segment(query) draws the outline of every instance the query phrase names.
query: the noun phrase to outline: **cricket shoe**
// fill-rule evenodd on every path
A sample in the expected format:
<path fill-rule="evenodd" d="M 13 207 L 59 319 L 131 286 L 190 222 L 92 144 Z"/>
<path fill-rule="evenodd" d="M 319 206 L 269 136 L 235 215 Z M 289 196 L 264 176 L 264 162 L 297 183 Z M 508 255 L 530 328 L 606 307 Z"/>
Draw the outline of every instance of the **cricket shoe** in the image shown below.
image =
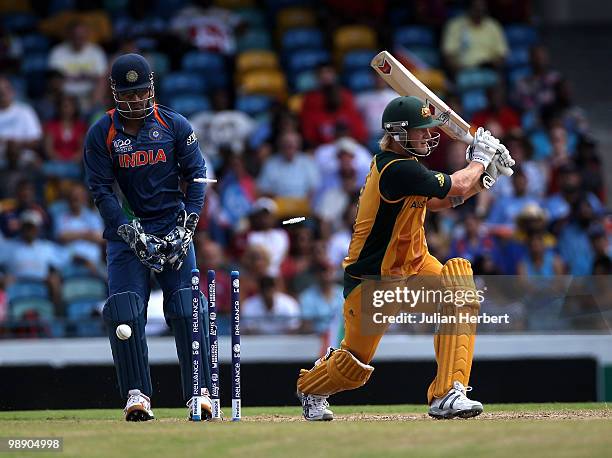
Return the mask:
<path fill-rule="evenodd" d="M 312 394 L 306 394 L 298 392 L 298 397 L 301 401 L 303 409 L 303 415 L 306 420 L 311 421 L 329 421 L 333 420 L 333 412 L 328 408 L 329 404 L 327 400 L 329 396 L 316 395 Z"/>
<path fill-rule="evenodd" d="M 199 398 L 193 397 L 187 402 L 188 412 L 188 419 L 193 422 L 193 403 L 197 400 L 200 404 L 201 420 L 210 420 L 212 417 L 212 402 L 207 388 L 201 388 L 201 395 Z"/>
<path fill-rule="evenodd" d="M 459 381 L 454 381 L 453 386 L 446 395 L 440 398 L 435 398 L 431 404 L 429 410 L 429 415 L 437 419 L 449 419 L 457 417 L 466 418 L 475 417 L 483 412 L 483 405 L 477 401 L 471 400 L 466 396 L 466 392 L 471 391 L 472 387 L 465 387 Z"/>
<path fill-rule="evenodd" d="M 126 406 L 124 410 L 126 421 L 147 421 L 155 418 L 151 406 L 150 398 L 143 394 L 137 389 L 129 390 L 129 395 Z"/>

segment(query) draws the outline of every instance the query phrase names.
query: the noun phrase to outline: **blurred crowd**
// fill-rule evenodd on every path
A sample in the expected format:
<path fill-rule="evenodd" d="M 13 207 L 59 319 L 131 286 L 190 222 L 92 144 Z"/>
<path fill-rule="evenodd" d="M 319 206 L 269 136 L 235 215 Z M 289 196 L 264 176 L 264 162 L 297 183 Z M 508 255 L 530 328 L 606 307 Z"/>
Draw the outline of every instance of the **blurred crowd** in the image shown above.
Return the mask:
<path fill-rule="evenodd" d="M 137 51 L 147 57 L 155 72 L 156 100 L 179 111 L 192 122 L 205 157 L 208 177 L 216 177 L 219 183 L 210 185 L 195 239 L 199 269 L 217 269 L 217 301 L 221 314 L 229 312 L 229 270 L 240 269 L 245 331 L 256 333 L 313 333 L 334 338 L 342 305 L 341 263 L 347 251 L 359 193 L 381 134 L 380 118 L 386 103 L 397 95 L 368 67 L 378 50 L 388 49 L 469 121 L 501 138 L 518 162 L 512 178 L 501 177 L 492 192 L 482 193 L 455 210 L 430 214 L 425 225 L 430 252 L 443 262 L 456 255 L 471 260 L 476 274 L 536 276 L 611 274 L 610 222 L 606 210 L 606 193 L 597 141 L 590 134 L 588 118 L 572 97 L 570 82 L 556 70 L 531 20 L 531 0 L 492 1 L 296 0 L 135 1 L 131 0 L 0 1 L 0 231 L 0 335 L 91 335 L 97 328 L 67 324 L 97 314 L 105 297 L 103 224 L 83 184 L 83 141 L 89 125 L 114 106 L 108 82 L 109 65 L 118 54 Z M 439 147 L 424 161 L 433 169 L 451 173 L 465 165 L 465 145 L 443 137 Z M 306 215 L 306 222 L 283 227 L 282 219 Z"/>

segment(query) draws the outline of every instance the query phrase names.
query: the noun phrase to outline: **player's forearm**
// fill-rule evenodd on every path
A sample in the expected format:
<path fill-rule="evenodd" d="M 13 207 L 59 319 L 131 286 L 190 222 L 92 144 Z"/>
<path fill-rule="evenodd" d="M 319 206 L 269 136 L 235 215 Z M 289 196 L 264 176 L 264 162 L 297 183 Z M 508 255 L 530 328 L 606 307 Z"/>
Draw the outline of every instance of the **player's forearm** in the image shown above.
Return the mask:
<path fill-rule="evenodd" d="M 452 184 L 448 194 L 450 196 L 462 197 L 466 199 L 479 192 L 479 183 L 480 177 L 484 171 L 484 166 L 480 163 L 475 161 L 470 163 L 463 169 L 456 172 L 451 175 L 451 182 Z"/>

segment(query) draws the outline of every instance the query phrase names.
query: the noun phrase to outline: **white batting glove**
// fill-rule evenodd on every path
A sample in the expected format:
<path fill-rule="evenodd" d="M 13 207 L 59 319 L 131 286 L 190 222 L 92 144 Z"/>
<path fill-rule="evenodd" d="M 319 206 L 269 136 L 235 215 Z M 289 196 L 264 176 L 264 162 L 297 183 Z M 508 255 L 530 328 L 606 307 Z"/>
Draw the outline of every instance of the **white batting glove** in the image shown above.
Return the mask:
<path fill-rule="evenodd" d="M 485 145 L 496 150 L 498 154 L 495 157 L 495 161 L 499 172 L 504 175 L 510 176 L 514 173 L 511 167 L 515 165 L 515 162 L 507 148 L 495 137 L 490 132 L 481 127 L 479 127 L 476 132 L 472 146 Z M 466 159 L 469 163 L 471 161 L 469 152 L 469 148 L 466 152 Z"/>
<path fill-rule="evenodd" d="M 469 146 L 466 150 L 466 158 L 468 162 L 478 162 L 484 165 L 485 170 L 493 160 L 496 154 L 498 154 L 496 149 L 486 144 L 481 143 L 477 143 Z"/>

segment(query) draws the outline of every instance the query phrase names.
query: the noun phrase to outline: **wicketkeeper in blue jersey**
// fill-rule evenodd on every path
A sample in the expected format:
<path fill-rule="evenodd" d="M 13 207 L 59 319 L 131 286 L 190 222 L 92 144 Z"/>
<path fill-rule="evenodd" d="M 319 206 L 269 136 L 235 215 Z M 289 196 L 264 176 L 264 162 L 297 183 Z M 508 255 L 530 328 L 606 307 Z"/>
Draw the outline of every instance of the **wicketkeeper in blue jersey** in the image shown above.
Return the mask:
<path fill-rule="evenodd" d="M 191 339 L 191 305 L 190 272 L 196 265 L 192 239 L 204 201 L 205 184 L 193 180 L 206 177 L 206 169 L 197 139 L 188 121 L 182 115 L 155 103 L 153 74 L 146 59 L 137 54 L 126 54 L 117 58 L 112 65 L 110 83 L 116 106 L 90 128 L 86 138 L 84 157 L 87 185 L 104 220 L 109 282 L 109 297 L 104 306 L 103 317 L 107 327 L 121 396 L 126 401 L 125 414 L 126 421 L 146 421 L 154 418 L 150 400 L 152 393 L 145 329 L 147 305 L 150 293 L 150 272 L 154 272 L 164 294 L 164 315 L 174 334 L 181 372 L 183 395 L 188 405 L 192 402 Z M 132 336 L 122 341 L 115 333 L 119 324 L 128 324 L 132 330 Z M 208 363 L 202 365 L 200 386 L 209 387 Z M 210 401 L 204 388 L 203 416 L 210 416 Z M 208 358 L 206 341 L 201 343 L 203 362 Z M 201 314 L 202 329 L 207 329 L 206 314 Z M 181 192 L 181 181 L 186 183 L 186 193 Z"/>

